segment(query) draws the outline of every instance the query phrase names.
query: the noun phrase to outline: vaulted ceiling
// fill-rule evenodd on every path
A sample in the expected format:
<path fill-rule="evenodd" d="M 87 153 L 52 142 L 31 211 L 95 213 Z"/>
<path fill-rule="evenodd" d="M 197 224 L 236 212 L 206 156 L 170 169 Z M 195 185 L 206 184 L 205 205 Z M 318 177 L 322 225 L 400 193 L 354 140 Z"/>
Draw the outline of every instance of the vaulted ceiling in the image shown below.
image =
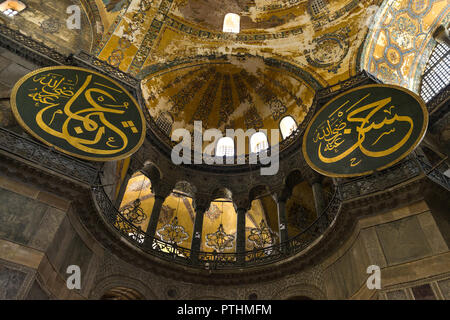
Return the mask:
<path fill-rule="evenodd" d="M 69 14 L 65 11 L 75 1 L 67 0 L 49 1 L 29 0 L 27 9 L 14 19 L 0 18 L 3 22 L 64 53 L 87 51 L 112 65 L 141 79 L 145 101 L 151 115 L 156 117 L 163 111 L 170 113 L 175 121 L 174 127 L 191 127 L 194 120 L 204 120 L 206 127 L 216 127 L 222 130 L 226 127 L 247 129 L 249 125 L 256 129 L 261 126 L 267 129 L 278 128 L 279 120 L 286 115 L 292 115 L 299 124 L 311 105 L 314 92 L 323 87 L 333 85 L 354 75 L 361 69 L 365 69 L 385 82 L 399 84 L 415 91 L 419 89 L 420 77 L 434 43 L 431 34 L 439 24 L 448 23 L 450 6 L 446 0 L 250 0 L 80 0 L 83 7 L 81 29 L 69 29 L 66 24 Z M 221 32 L 225 13 L 238 13 L 241 17 L 241 31 L 237 34 Z"/>
<path fill-rule="evenodd" d="M 196 0 L 103 1 L 103 7 L 96 2 L 105 28 L 102 40 L 98 43 L 94 52 L 101 59 L 144 80 L 142 84 L 145 99 L 151 115 L 156 118 L 162 112 L 169 112 L 175 122 L 174 129 L 181 127 L 192 128 L 193 120 L 203 120 L 204 127 L 255 129 L 263 128 L 270 129 L 278 128 L 280 119 L 287 114 L 293 116 L 298 124 L 302 122 L 313 100 L 314 92 L 319 89 L 346 79 L 357 72 L 357 56 L 367 31 L 367 21 L 376 11 L 372 0 L 361 1 L 353 0 L 325 1 L 318 11 L 312 10 L 310 1 L 300 0 L 296 1 Z M 238 14 L 242 17 L 240 34 L 222 33 L 224 16 L 229 12 Z"/>

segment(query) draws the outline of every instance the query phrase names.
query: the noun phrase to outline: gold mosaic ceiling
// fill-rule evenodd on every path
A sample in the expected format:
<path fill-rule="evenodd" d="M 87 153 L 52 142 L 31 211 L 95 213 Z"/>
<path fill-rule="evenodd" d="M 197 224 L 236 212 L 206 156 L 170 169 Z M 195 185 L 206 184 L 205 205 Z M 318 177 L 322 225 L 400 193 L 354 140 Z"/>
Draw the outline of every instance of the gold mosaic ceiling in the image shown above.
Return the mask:
<path fill-rule="evenodd" d="M 163 113 L 169 114 L 174 120 L 173 129 L 186 128 L 192 130 L 194 121 L 202 121 L 203 128 L 217 128 L 223 131 L 227 128 L 260 129 L 264 128 L 268 129 L 277 128 L 280 120 L 286 115 L 292 115 L 298 124 L 303 121 L 312 102 L 314 95 L 314 89 L 298 75 L 290 72 L 280 66 L 270 65 L 261 58 L 255 57 L 246 57 L 231 56 L 210 60 L 191 60 L 170 68 L 165 68 L 147 77 L 142 84 L 144 97 L 151 115 L 156 118 Z"/>
<path fill-rule="evenodd" d="M 348 78 L 356 73 L 357 53 L 367 30 L 366 19 L 373 14 L 373 10 L 367 10 L 376 0 L 357 1 L 353 0 L 326 1 L 319 11 L 315 12 L 310 8 L 310 1 L 305 0 L 277 1 L 255 0 L 232 0 L 228 1 L 210 0 L 143 0 L 123 1 L 103 0 L 103 9 L 96 0 L 105 28 L 103 37 L 94 53 L 100 58 L 121 69 L 143 79 L 144 96 L 151 115 L 156 117 L 163 111 L 168 111 L 175 120 L 174 128 L 192 126 L 194 120 L 202 120 L 209 127 L 242 129 L 277 128 L 280 118 L 285 115 L 291 115 L 300 123 L 311 105 L 314 91 Z M 237 34 L 221 32 L 225 13 L 238 13 L 241 17 L 241 32 Z M 241 60 L 230 63 L 209 65 L 203 62 L 197 67 L 199 57 L 216 60 L 223 56 L 241 56 Z M 267 63 L 260 63 L 256 71 L 241 65 L 252 63 L 255 57 L 276 62 L 278 70 L 267 67 Z M 178 63 L 183 60 L 183 67 Z"/>
<path fill-rule="evenodd" d="M 84 7 L 82 30 L 68 30 L 63 20 L 69 0 L 48 1 L 43 6 L 39 0 L 29 0 L 27 10 L 14 19 L 1 21 L 53 47 L 57 47 L 61 50 L 75 52 L 81 48 L 120 69 L 144 80 L 151 87 L 143 87 L 147 92 L 147 103 L 153 116 L 163 109 L 154 100 L 170 101 L 186 84 L 179 84 L 168 90 L 163 90 L 183 72 L 176 70 L 181 60 L 186 66 L 198 63 L 198 57 L 218 59 L 223 56 L 245 56 L 251 59 L 258 57 L 275 61 L 288 72 L 280 78 L 289 79 L 293 73 L 300 87 L 318 88 L 333 85 L 354 75 L 361 67 L 386 82 L 403 85 L 415 91 L 419 89 L 420 77 L 434 43 L 431 34 L 438 24 L 448 23 L 450 10 L 449 0 L 328 0 L 314 1 L 317 5 L 312 8 L 312 0 L 80 0 Z M 263 71 L 255 74 L 242 67 L 239 73 L 243 70 L 257 77 L 263 88 L 272 91 L 275 97 L 287 107 L 286 114 L 292 114 L 299 123 L 302 119 L 301 108 L 295 108 L 293 93 L 308 107 L 309 92 L 305 97 L 294 91 L 294 85 L 283 91 L 265 80 L 267 76 L 273 76 L 273 72 Z M 232 110 L 237 110 L 245 102 L 234 99 L 238 94 L 233 76 L 239 72 L 234 67 L 225 72 L 222 67 L 213 72 L 216 86 L 216 100 L 220 99 L 229 74 L 231 80 Z M 215 103 L 208 118 L 208 126 L 218 126 L 220 120 L 229 126 L 234 126 L 245 129 L 244 112 L 240 113 L 241 119 Z M 266 128 L 276 127 L 276 122 L 265 103 L 255 103 L 263 100 L 253 87 L 246 91 L 252 98 Z M 176 122 L 188 124 L 195 114 L 203 114 L 201 103 L 201 89 L 195 99 L 185 103 L 188 107 L 184 113 L 176 114 Z M 239 34 L 221 32 L 225 13 L 238 13 L 241 17 L 241 29 Z M 190 81 L 205 81 L 201 77 L 191 76 Z M 51 18 L 46 13 L 49 7 L 55 8 Z M 246 84 L 249 77 L 240 76 Z M 168 74 L 161 76 L 165 68 Z M 169 103 L 165 110 L 172 108 Z M 203 89 L 208 89 L 209 81 Z"/>
<path fill-rule="evenodd" d="M 420 80 L 427 63 L 430 54 L 436 43 L 432 39 L 432 34 L 439 25 L 447 25 L 450 21 L 450 2 L 446 0 L 423 0 L 419 1 L 403 0 L 388 0 L 378 13 L 367 39 L 362 57 L 362 67 L 381 80 L 386 83 L 400 85 L 417 92 L 420 90 Z"/>

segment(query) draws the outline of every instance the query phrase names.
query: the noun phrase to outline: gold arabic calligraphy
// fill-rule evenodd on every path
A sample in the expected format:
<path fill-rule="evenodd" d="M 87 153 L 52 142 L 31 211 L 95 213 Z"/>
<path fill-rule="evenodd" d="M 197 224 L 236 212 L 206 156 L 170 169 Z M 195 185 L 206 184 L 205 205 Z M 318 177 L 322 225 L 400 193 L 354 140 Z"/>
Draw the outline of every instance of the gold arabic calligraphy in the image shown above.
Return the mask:
<path fill-rule="evenodd" d="M 36 116 L 36 122 L 40 128 L 52 136 L 63 139 L 76 149 L 89 153 L 99 155 L 109 155 L 116 154 L 127 148 L 128 142 L 127 134 L 114 124 L 107 120 L 107 114 L 124 114 L 129 106 L 129 102 L 118 103 L 115 97 L 110 92 L 115 91 L 123 94 L 120 90 L 98 82 L 94 82 L 92 73 L 80 81 L 78 73 L 73 81 L 58 73 L 50 72 L 36 75 L 31 79 L 37 86 L 27 95 L 33 100 L 35 107 L 41 107 Z M 132 121 L 122 121 L 122 127 L 131 129 L 133 134 L 139 133 Z M 88 105 L 80 107 L 80 98 L 84 98 Z M 58 117 L 62 117 L 63 122 L 55 121 Z M 79 137 L 82 133 L 85 137 Z M 80 85 L 78 90 L 75 88 Z"/>
<path fill-rule="evenodd" d="M 318 144 L 318 156 L 321 161 L 325 163 L 333 163 L 341 160 L 351 155 L 355 150 L 359 149 L 362 153 L 368 157 L 383 157 L 393 153 L 398 150 L 408 141 L 412 134 L 414 125 L 411 117 L 403 115 L 398 115 L 395 111 L 396 109 L 394 105 L 390 105 L 392 98 L 390 97 L 365 105 L 355 109 L 354 108 L 371 95 L 369 94 L 345 110 L 350 101 L 347 101 L 329 116 L 317 129 L 314 134 L 313 142 Z M 388 125 L 400 124 L 408 126 L 408 130 L 397 130 L 395 128 L 384 130 L 373 143 L 369 146 L 365 143 L 369 133 L 381 129 Z M 396 143 L 397 139 L 391 139 L 391 145 L 384 144 L 382 150 L 371 150 L 370 148 L 379 143 L 384 136 L 399 132 L 404 136 Z M 349 146 L 345 145 L 345 148 L 339 148 L 346 140 L 346 136 L 352 134 L 354 128 L 356 130 L 357 138 L 355 143 Z M 348 164 L 352 167 L 359 165 L 363 160 L 352 156 Z M 380 119 L 378 112 L 383 112 L 385 118 L 380 121 L 375 120 Z"/>

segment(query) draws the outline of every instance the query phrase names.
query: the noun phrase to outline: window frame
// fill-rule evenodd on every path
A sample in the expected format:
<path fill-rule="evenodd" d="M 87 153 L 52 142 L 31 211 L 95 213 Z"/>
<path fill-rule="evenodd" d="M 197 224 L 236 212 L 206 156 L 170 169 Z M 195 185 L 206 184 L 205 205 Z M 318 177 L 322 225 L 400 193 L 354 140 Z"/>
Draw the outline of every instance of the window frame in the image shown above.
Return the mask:
<path fill-rule="evenodd" d="M 241 18 L 240 15 L 239 15 L 235 13 L 227 13 L 224 17 L 223 22 L 223 26 L 222 31 L 225 33 L 236 33 L 236 34 L 240 33 Z M 232 22 L 237 24 L 237 29 L 226 25 L 226 23 L 229 18 Z"/>
<path fill-rule="evenodd" d="M 279 129 L 281 133 L 282 139 L 284 140 L 288 138 L 290 136 L 298 129 L 298 125 L 296 121 L 292 116 L 288 115 L 285 115 L 279 122 Z M 281 124 L 285 118 L 291 118 L 295 125 L 295 128 L 293 132 L 285 136 L 284 137 L 283 131 L 281 127 Z"/>
<path fill-rule="evenodd" d="M 256 153 L 256 154 L 269 149 L 270 147 L 269 141 L 267 135 L 263 132 L 260 131 L 255 133 L 250 137 L 249 145 L 250 149 L 250 153 Z M 265 142 L 267 146 L 267 147 L 263 149 L 257 150 L 257 146 L 260 144 L 258 142 L 255 146 L 255 148 L 253 148 L 253 144 L 252 142 L 254 138 L 257 135 L 264 135 L 265 139 L 264 143 Z M 255 151 L 252 150 L 255 149 Z"/>
<path fill-rule="evenodd" d="M 235 148 L 235 144 L 234 140 L 230 137 L 229 137 L 226 136 L 219 139 L 218 139 L 215 150 L 215 155 L 219 157 L 234 157 L 236 152 Z M 219 154 L 219 147 L 221 147 L 220 143 L 222 142 L 220 141 L 230 141 L 232 144 L 232 149 L 233 151 L 231 155 L 226 153 L 228 150 L 226 149 L 222 151 L 224 151 L 223 154 Z M 226 146 L 224 143 L 225 147 L 227 147 L 231 147 L 231 145 L 229 143 L 228 146 Z"/>
<path fill-rule="evenodd" d="M 421 77 L 421 83 L 419 93 L 422 99 L 427 103 L 434 99 L 438 94 L 450 84 L 450 47 L 444 43 L 440 43 L 438 42 L 429 57 L 424 71 Z"/>

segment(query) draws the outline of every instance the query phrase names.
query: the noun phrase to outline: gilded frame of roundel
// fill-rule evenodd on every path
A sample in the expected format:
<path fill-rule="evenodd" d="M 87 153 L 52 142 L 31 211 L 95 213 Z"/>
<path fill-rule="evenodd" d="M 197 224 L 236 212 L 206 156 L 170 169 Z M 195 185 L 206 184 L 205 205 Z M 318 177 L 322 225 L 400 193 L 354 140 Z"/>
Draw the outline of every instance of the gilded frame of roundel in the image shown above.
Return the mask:
<path fill-rule="evenodd" d="M 16 120 L 22 128 L 24 128 L 26 132 L 38 140 L 58 151 L 76 158 L 91 161 L 105 162 L 112 161 L 122 160 L 127 158 L 134 154 L 143 144 L 146 134 L 146 121 L 142 110 L 139 104 L 132 94 L 116 81 L 109 77 L 98 72 L 84 68 L 71 66 L 54 66 L 50 67 L 40 68 L 29 73 L 22 77 L 13 87 L 10 98 L 11 108 Z M 102 158 L 86 156 L 77 154 L 56 146 L 40 136 L 31 129 L 23 120 L 17 108 L 16 101 L 17 93 L 23 83 L 35 75 L 47 71 L 56 70 L 60 70 L 62 69 L 77 70 L 87 72 L 98 76 L 109 81 L 121 89 L 130 99 L 135 105 L 141 120 L 142 132 L 138 142 L 135 147 L 126 153 L 121 155 L 107 158 L 106 157 Z"/>
<path fill-rule="evenodd" d="M 303 136 L 302 147 L 302 153 L 308 165 L 317 172 L 325 176 L 337 178 L 346 178 L 366 176 L 372 174 L 377 171 L 381 171 L 390 167 L 404 159 L 407 156 L 419 145 L 425 136 L 428 127 L 429 117 L 428 111 L 425 103 L 422 98 L 415 93 L 403 87 L 395 85 L 385 84 L 370 84 L 351 89 L 340 94 L 325 104 L 314 116 L 308 125 Z M 317 167 L 310 159 L 306 151 L 306 140 L 311 127 L 317 118 L 321 113 L 324 110 L 335 101 L 344 96 L 352 92 L 366 88 L 370 88 L 371 87 L 383 87 L 396 89 L 404 92 L 414 98 L 419 104 L 424 115 L 423 124 L 419 136 L 409 149 L 398 157 L 393 161 L 377 169 L 355 174 L 337 174 L 329 172 Z"/>

